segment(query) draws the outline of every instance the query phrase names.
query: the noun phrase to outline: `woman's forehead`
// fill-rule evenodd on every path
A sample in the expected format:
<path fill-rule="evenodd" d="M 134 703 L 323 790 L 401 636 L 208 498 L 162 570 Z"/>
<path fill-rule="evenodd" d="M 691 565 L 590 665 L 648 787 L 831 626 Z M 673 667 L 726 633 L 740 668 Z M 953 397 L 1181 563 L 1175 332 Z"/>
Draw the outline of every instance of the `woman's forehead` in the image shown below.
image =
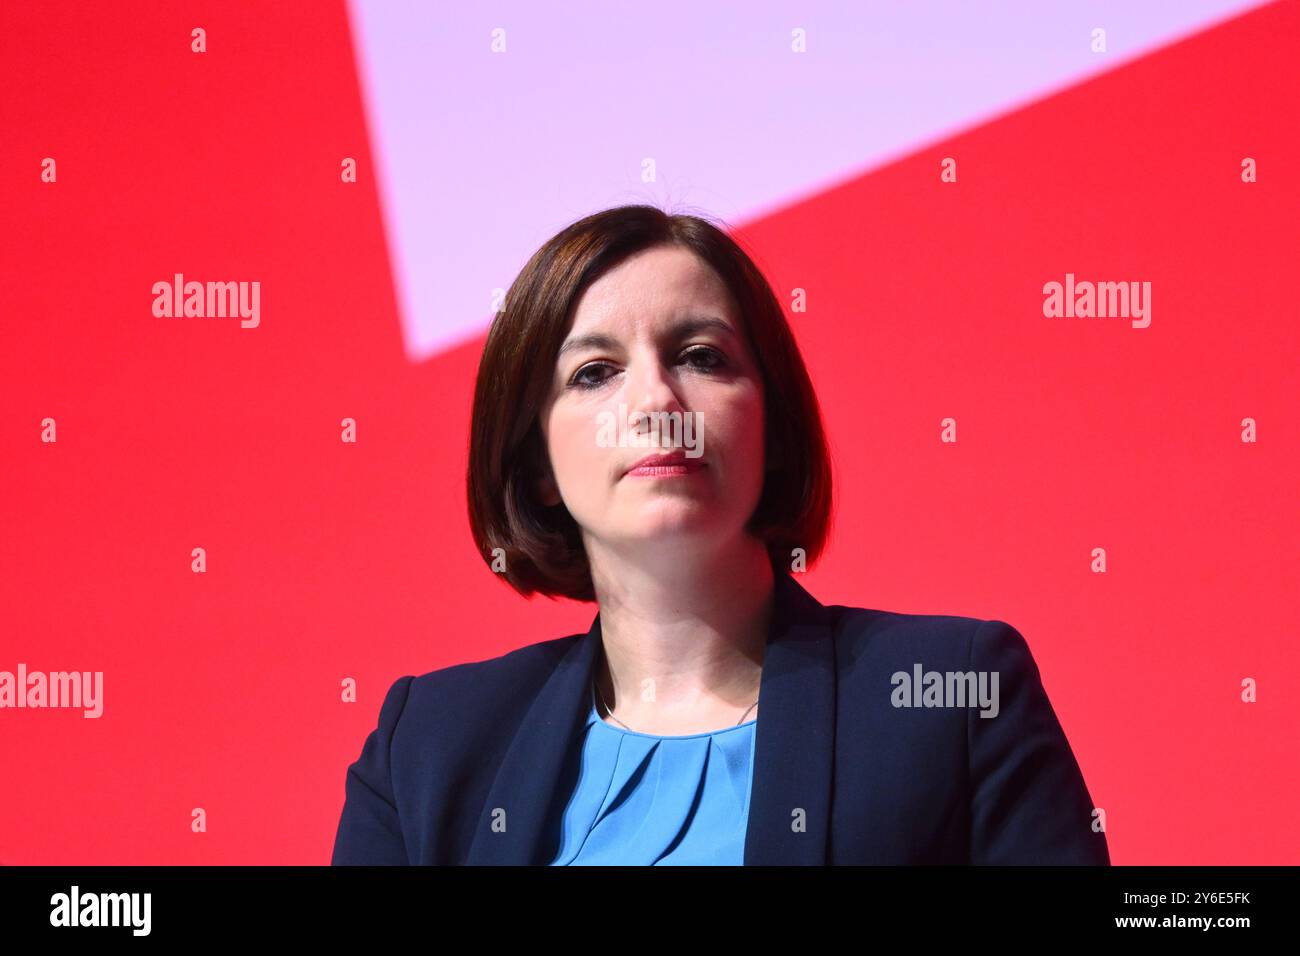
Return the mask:
<path fill-rule="evenodd" d="M 598 278 L 585 291 L 579 302 L 577 311 L 580 317 L 603 318 L 610 312 L 619 312 L 628 306 L 655 313 L 670 313 L 675 309 L 703 305 L 720 306 L 729 300 L 730 294 L 722 280 L 710 266 L 689 250 L 675 246 L 646 250 L 631 257 Z"/>

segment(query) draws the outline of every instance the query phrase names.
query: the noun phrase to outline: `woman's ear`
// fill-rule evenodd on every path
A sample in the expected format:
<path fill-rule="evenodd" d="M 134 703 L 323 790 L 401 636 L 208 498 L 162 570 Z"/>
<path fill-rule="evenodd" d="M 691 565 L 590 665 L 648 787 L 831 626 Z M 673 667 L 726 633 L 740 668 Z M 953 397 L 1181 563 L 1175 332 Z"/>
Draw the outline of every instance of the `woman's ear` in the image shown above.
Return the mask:
<path fill-rule="evenodd" d="M 545 474 L 536 481 L 536 490 L 539 501 L 546 506 L 551 507 L 561 504 L 562 500 L 555 481 L 550 469 L 546 467 Z"/>
<path fill-rule="evenodd" d="M 539 427 L 535 424 L 527 446 L 527 455 L 537 476 L 533 489 L 539 502 L 546 507 L 553 507 L 563 502 L 546 452 L 543 445 L 544 437 Z"/>
<path fill-rule="evenodd" d="M 562 504 L 562 499 L 558 490 L 558 486 L 551 468 L 548 456 L 543 451 L 534 451 L 534 458 L 539 476 L 536 481 L 534 490 L 540 503 L 548 507 L 552 507 Z"/>
<path fill-rule="evenodd" d="M 780 462 L 781 454 L 776 444 L 773 440 L 769 431 L 764 436 L 764 446 L 765 472 L 771 472 L 780 470 Z"/>

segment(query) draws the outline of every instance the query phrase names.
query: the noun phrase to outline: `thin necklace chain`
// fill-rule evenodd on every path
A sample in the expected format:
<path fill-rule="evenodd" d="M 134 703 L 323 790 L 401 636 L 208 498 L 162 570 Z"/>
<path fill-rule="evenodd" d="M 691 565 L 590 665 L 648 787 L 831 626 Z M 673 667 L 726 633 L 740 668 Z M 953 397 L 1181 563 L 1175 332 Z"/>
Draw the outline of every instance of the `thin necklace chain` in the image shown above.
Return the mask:
<path fill-rule="evenodd" d="M 593 681 L 595 687 L 601 703 L 605 707 L 606 716 L 616 721 L 628 730 L 633 730 L 613 714 L 611 709 L 603 697 L 603 693 L 600 689 L 597 683 Z M 759 701 L 757 699 L 744 713 L 737 723 L 737 726 L 744 722 L 745 718 L 752 709 L 756 706 Z"/>

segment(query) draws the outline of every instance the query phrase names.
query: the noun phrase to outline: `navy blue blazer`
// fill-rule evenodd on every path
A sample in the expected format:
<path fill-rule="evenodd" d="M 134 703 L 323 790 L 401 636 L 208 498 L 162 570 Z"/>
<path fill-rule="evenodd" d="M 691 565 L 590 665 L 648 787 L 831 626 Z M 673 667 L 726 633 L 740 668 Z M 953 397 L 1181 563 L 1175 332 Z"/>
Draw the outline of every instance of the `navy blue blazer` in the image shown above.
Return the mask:
<path fill-rule="evenodd" d="M 745 865 L 944 864 L 1109 864 L 1107 840 L 1093 825 L 1093 803 L 1025 640 L 1009 623 L 957 616 L 909 614 L 818 603 L 789 573 L 777 574 L 772 621 L 761 676 Z M 536 643 L 489 660 L 461 664 L 394 681 L 358 758 L 349 768 L 331 864 L 544 865 L 558 853 L 562 810 L 577 781 L 581 739 L 601 637 L 598 612 L 588 632 Z M 893 675 L 924 672 L 997 674 L 998 713 L 969 700 L 966 706 L 926 706 Z"/>

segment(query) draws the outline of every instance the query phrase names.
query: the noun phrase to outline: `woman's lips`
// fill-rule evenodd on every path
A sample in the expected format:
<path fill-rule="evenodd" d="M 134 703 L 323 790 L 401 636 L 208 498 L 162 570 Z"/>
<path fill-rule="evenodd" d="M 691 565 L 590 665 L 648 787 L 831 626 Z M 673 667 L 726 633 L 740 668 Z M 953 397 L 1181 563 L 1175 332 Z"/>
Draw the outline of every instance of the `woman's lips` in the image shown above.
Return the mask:
<path fill-rule="evenodd" d="M 626 472 L 625 476 L 662 477 L 683 476 L 693 474 L 703 469 L 706 465 L 701 458 L 689 458 L 683 453 L 648 456 L 640 461 Z"/>

